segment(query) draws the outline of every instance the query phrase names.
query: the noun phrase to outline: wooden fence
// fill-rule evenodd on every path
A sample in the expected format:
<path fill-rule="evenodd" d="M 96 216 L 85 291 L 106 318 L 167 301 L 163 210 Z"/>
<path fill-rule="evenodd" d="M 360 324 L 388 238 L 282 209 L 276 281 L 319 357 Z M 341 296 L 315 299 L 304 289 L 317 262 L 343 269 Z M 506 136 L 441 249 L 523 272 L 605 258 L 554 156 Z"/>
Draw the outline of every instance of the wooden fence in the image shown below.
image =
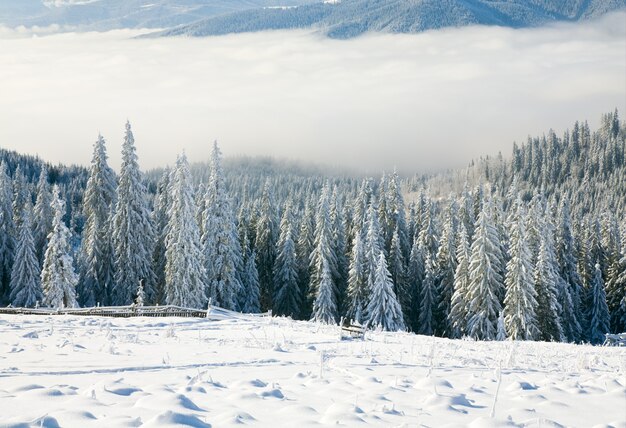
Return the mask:
<path fill-rule="evenodd" d="M 253 314 L 243 314 L 212 306 L 205 310 L 181 307 L 172 305 L 160 306 L 140 306 L 133 305 L 129 306 L 92 307 L 88 308 L 65 308 L 61 309 L 39 308 L 18 308 L 10 307 L 0 308 L 0 314 L 25 315 L 64 315 L 87 316 L 117 317 L 124 318 L 141 316 L 146 317 L 183 317 L 206 318 L 214 320 L 218 320 L 247 317 L 271 316 L 271 313 Z"/>

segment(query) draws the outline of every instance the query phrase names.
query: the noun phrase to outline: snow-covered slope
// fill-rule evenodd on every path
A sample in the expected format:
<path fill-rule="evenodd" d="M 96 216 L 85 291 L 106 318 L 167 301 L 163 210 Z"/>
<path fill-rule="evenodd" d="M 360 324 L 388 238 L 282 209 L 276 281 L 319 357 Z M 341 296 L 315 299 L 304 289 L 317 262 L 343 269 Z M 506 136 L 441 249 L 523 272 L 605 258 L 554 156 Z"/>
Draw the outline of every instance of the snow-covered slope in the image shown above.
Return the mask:
<path fill-rule="evenodd" d="M 144 318 L 122 319 L 58 316 L 2 316 L 0 325 L 0 426 L 108 426 L 169 426 L 218 427 L 252 423 L 258 426 L 368 425 L 375 426 L 626 426 L 626 349 L 548 343 L 455 341 L 409 334 L 369 333 L 364 341 L 341 341 L 338 327 L 272 318 L 236 317 L 219 320 L 171 318 Z"/>

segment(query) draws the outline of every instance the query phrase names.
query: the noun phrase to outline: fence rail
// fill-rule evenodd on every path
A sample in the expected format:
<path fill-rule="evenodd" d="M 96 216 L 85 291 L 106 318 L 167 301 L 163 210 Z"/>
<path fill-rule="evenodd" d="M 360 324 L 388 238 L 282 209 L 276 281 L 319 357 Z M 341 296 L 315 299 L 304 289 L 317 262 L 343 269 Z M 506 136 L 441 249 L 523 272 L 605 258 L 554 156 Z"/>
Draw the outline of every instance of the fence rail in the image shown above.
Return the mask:
<path fill-rule="evenodd" d="M 611 334 L 607 333 L 605 336 L 606 338 L 604 344 L 604 346 L 620 346 L 625 347 L 626 345 L 626 333 L 616 334 Z"/>
<path fill-rule="evenodd" d="M 248 317 L 270 316 L 272 313 L 252 314 L 243 314 L 212 306 L 205 310 L 168 305 L 164 306 L 113 306 L 107 307 L 73 308 L 54 309 L 46 308 L 18 308 L 10 307 L 0 308 L 0 314 L 25 315 L 65 315 L 88 316 L 118 317 L 123 318 L 142 316 L 145 317 L 183 317 L 206 318 L 217 320 Z"/>

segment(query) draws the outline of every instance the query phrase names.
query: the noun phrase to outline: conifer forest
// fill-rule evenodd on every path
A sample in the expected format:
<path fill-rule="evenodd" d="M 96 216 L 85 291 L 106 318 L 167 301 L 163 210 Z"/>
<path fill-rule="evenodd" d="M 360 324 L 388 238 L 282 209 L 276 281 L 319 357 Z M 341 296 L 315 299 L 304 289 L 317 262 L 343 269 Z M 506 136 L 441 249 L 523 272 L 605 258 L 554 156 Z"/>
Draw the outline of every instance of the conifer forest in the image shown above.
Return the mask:
<path fill-rule="evenodd" d="M 347 320 L 372 328 L 454 338 L 535 340 L 600 344 L 607 334 L 626 331 L 626 127 L 617 110 L 603 115 L 599 129 L 591 129 L 586 121 L 577 121 L 560 136 L 551 130 L 513 146 L 510 154 L 489 155 L 473 161 L 465 168 L 409 177 L 387 170 L 374 178 L 266 158 L 223 157 L 218 142 L 207 146 L 208 163 L 192 164 L 182 152 L 169 169 L 141 171 L 131 124 L 126 122 L 121 167 L 117 174 L 108 164 L 107 151 L 118 149 L 119 143 L 96 137 L 90 167 L 51 165 L 41 159 L 4 150 L 0 154 L 0 302 L 3 306 L 55 308 L 138 305 L 172 305 L 205 309 L 210 304 L 242 313 L 271 312 L 275 315 L 334 324 Z"/>

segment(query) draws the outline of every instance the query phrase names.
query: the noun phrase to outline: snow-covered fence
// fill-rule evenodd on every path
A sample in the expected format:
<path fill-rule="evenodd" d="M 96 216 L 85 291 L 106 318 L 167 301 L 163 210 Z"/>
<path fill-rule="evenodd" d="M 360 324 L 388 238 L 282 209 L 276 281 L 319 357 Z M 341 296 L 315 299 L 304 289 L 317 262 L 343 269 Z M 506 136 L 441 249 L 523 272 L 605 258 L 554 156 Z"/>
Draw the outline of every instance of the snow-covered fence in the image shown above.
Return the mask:
<path fill-rule="evenodd" d="M 162 306 L 140 306 L 133 305 L 129 306 L 92 307 L 88 308 L 65 308 L 61 309 L 39 308 L 14 308 L 12 307 L 0 308 L 0 314 L 48 315 L 66 315 L 89 316 L 119 317 L 124 318 L 140 316 L 149 317 L 184 317 L 207 318 L 214 320 L 230 319 L 244 317 L 253 317 L 266 316 L 269 314 L 243 314 L 212 306 L 207 310 L 188 308 L 170 305 Z"/>
<path fill-rule="evenodd" d="M 604 346 L 626 346 L 626 333 L 616 334 L 611 334 L 607 333 L 606 336 L 605 343 L 604 341 Z"/>

